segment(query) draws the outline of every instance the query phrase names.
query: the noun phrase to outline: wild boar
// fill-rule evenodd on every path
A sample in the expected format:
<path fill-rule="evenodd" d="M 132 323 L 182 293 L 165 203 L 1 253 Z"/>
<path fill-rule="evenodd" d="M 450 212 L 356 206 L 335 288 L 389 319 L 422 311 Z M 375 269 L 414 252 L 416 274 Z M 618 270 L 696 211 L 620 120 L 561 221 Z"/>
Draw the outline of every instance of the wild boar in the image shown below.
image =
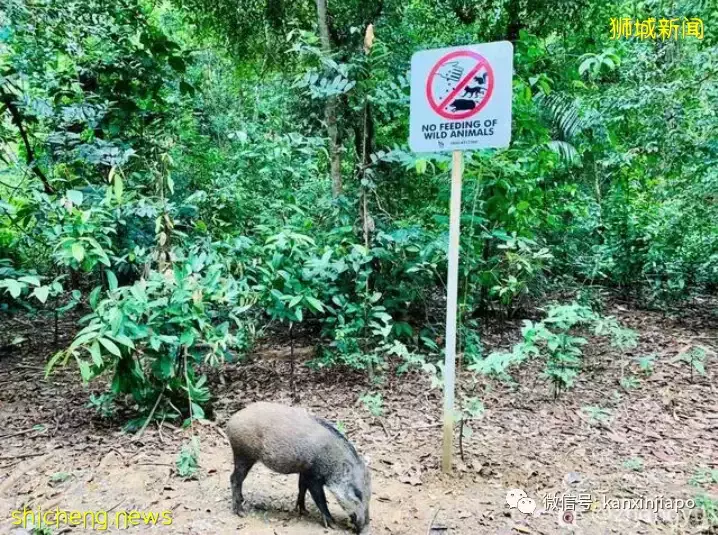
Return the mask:
<path fill-rule="evenodd" d="M 468 110 L 473 110 L 476 106 L 476 102 L 468 99 L 461 99 L 461 98 L 453 101 L 449 106 L 452 112 Z"/>
<path fill-rule="evenodd" d="M 303 409 L 273 403 L 259 402 L 248 406 L 231 417 L 227 425 L 227 432 L 234 455 L 234 469 L 231 479 L 233 510 L 241 515 L 243 502 L 242 485 L 250 469 L 258 461 L 274 471 L 285 474 L 299 473 L 299 492 L 296 504 L 297 511 L 301 514 L 306 513 L 305 498 L 308 489 L 322 516 L 325 527 L 332 527 L 335 522 L 328 509 L 324 489 L 324 485 L 333 493 L 350 518 L 356 533 L 367 533 L 369 524 L 369 507 L 371 495 L 370 471 L 351 443 L 329 422 L 309 414 Z"/>

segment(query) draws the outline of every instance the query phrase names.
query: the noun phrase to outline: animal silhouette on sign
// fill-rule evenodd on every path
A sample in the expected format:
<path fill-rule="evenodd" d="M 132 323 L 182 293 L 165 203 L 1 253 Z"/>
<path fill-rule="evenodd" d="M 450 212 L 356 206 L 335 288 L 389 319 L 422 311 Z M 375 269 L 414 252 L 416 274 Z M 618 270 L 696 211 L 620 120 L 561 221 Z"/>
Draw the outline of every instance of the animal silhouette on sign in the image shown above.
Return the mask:
<path fill-rule="evenodd" d="M 472 100 L 468 99 L 456 99 L 449 106 L 452 112 L 462 111 L 466 111 L 474 109 L 477 103 Z"/>
<path fill-rule="evenodd" d="M 466 97 L 475 98 L 480 95 L 486 92 L 486 88 L 484 87 L 486 83 L 486 73 L 484 73 L 480 76 L 477 76 L 472 79 L 477 82 L 478 85 L 471 87 L 468 86 L 464 88 L 464 92 L 461 97 Z"/>

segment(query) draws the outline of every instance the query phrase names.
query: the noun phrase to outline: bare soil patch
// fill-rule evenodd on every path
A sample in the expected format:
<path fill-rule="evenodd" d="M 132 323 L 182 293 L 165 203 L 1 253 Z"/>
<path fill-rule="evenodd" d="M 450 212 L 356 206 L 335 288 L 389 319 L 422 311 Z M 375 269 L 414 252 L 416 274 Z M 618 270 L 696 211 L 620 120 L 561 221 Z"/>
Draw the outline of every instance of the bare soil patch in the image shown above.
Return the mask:
<path fill-rule="evenodd" d="M 614 305 L 610 312 L 641 334 L 638 348 L 620 351 L 599 339 L 586 346 L 586 367 L 576 387 L 554 400 L 548 386 L 538 378 L 539 366 L 526 366 L 514 387 L 483 379 L 476 383 L 463 375 L 459 394 L 480 397 L 487 408 L 481 419 L 470 423 L 471 435 L 463 438 L 464 460 L 457 458 L 453 478 L 440 474 L 441 395 L 420 372 L 384 374 L 382 383 L 370 389 L 383 395 L 384 413 L 376 419 L 356 400 L 371 387 L 362 375 L 345 371 L 316 371 L 300 366 L 296 377 L 303 407 L 341 424 L 360 452 L 370 458 L 373 475 L 372 534 L 423 534 L 674 533 L 718 533 L 706 525 L 699 509 L 655 512 L 605 510 L 606 500 L 617 498 L 693 499 L 704 493 L 718 501 L 718 483 L 700 476 L 702 470 L 718 469 L 718 394 L 715 389 L 718 330 L 713 306 L 700 305 L 676 315 L 633 310 Z M 190 430 L 152 424 L 139 442 L 121 431 L 121 424 L 131 413 L 127 408 L 108 421 L 86 406 L 89 391 L 101 392 L 104 385 L 80 386 L 75 370 L 61 370 L 46 381 L 42 368 L 52 352 L 52 330 L 39 321 L 24 319 L 4 322 L 3 339 L 23 335 L 27 340 L 0 353 L 0 533 L 24 533 L 11 524 L 10 512 L 24 509 L 98 511 L 171 511 L 171 526 L 136 527 L 129 532 L 269 535 L 329 533 L 319 523 L 319 514 L 309 499 L 310 517 L 300 518 L 293 512 L 297 483 L 296 476 L 281 476 L 257 466 L 244 485 L 251 510 L 243 519 L 231 513 L 229 478 L 232 467 L 229 447 L 221 430 L 228 416 L 251 401 L 266 400 L 290 403 L 288 346 L 259 347 L 252 364 L 229 365 L 214 381 L 216 424 L 196 425 Z M 570 493 L 591 496 L 592 510 L 576 512 L 575 526 L 562 526 L 560 511 L 544 511 L 543 495 Z M 180 448 L 194 432 L 201 439 L 200 469 L 197 480 L 183 481 L 176 476 L 175 461 Z M 672 363 L 673 357 L 695 345 L 708 351 L 707 376 L 691 375 L 685 363 Z M 519 322 L 487 330 L 483 340 L 488 347 L 506 346 L 517 339 Z M 538 504 L 532 516 L 506 506 L 506 491 L 520 487 Z M 651 375 L 639 371 L 636 356 L 655 354 L 654 370 Z M 60 344 L 69 343 L 72 322 L 61 326 Z M 629 389 L 620 381 L 629 374 L 639 381 Z M 330 508 L 340 522 L 344 517 L 331 497 Z"/>

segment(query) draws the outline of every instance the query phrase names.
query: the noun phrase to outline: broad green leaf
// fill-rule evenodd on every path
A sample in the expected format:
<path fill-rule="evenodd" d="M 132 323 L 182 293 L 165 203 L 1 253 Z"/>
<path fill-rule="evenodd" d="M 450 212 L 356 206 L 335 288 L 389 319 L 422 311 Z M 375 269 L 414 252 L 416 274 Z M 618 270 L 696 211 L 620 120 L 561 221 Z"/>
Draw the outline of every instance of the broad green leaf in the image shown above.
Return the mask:
<path fill-rule="evenodd" d="M 17 281 L 12 279 L 4 279 L 3 284 L 7 289 L 13 298 L 18 298 L 22 292 L 22 291 L 25 286 Z"/>
<path fill-rule="evenodd" d="M 34 289 L 33 294 L 40 302 L 44 304 L 47 299 L 49 294 L 50 288 L 49 286 L 42 286 Z"/>
<path fill-rule="evenodd" d="M 112 338 L 119 343 L 123 345 L 132 349 L 135 349 L 135 345 L 132 339 L 127 336 L 128 335 L 120 334 L 116 334 L 118 335 L 113 335 Z"/>
<path fill-rule="evenodd" d="M 94 341 L 88 350 L 92 358 L 94 364 L 99 367 L 103 366 L 104 362 L 101 355 L 101 350 L 97 341 Z"/>
<path fill-rule="evenodd" d="M 78 262 L 82 262 L 85 256 L 85 249 L 83 245 L 78 242 L 74 242 L 71 248 L 72 255 Z"/>
<path fill-rule="evenodd" d="M 108 338 L 101 337 L 97 339 L 109 352 L 118 357 L 122 356 L 120 350 L 117 345 Z"/>
<path fill-rule="evenodd" d="M 415 166 L 417 174 L 421 175 L 425 173 L 427 169 L 428 162 L 424 159 L 418 159 L 416 162 Z"/>
<path fill-rule="evenodd" d="M 47 364 L 45 368 L 45 378 L 47 379 L 51 373 L 56 364 L 64 357 L 63 365 L 66 363 L 70 355 L 69 351 L 61 350 L 54 354 Z"/>
<path fill-rule="evenodd" d="M 41 285 L 40 277 L 36 276 L 22 276 L 17 279 L 18 281 L 27 283 L 29 284 L 37 287 Z"/>
<path fill-rule="evenodd" d="M 67 198 L 75 205 L 78 206 L 82 204 L 84 196 L 82 192 L 77 190 L 68 190 L 66 193 Z"/>
<path fill-rule="evenodd" d="M 115 197 L 118 203 L 122 202 L 123 188 L 123 181 L 121 173 L 116 173 L 114 177 L 114 191 Z"/>
<path fill-rule="evenodd" d="M 94 288 L 90 294 L 89 299 L 90 306 L 94 309 L 97 308 L 98 303 L 99 301 L 99 297 L 102 290 L 102 286 L 98 286 Z"/>
<path fill-rule="evenodd" d="M 93 375 L 90 364 L 76 356 L 76 360 L 78 364 L 83 382 L 87 383 L 89 381 L 93 378 Z"/>
<path fill-rule="evenodd" d="M 311 296 L 307 296 L 306 295 L 305 300 L 309 306 L 313 309 L 318 312 L 323 312 L 324 310 L 323 304 L 317 299 Z"/>
<path fill-rule="evenodd" d="M 83 334 L 76 337 L 71 344 L 68 349 L 69 352 L 72 352 L 73 350 L 91 340 L 98 338 L 101 335 L 97 332 L 88 332 Z"/>
<path fill-rule="evenodd" d="M 106 278 L 107 276 L 108 285 L 110 290 L 116 290 L 118 286 L 118 282 L 117 278 L 114 273 L 110 270 L 105 270 Z"/>

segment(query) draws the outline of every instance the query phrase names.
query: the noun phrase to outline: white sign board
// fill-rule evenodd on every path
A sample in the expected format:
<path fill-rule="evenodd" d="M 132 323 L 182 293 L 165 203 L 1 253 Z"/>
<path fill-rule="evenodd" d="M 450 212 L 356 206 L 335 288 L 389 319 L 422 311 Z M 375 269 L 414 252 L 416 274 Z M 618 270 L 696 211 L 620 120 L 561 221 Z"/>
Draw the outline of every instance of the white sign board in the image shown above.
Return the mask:
<path fill-rule="evenodd" d="M 508 146 L 511 138 L 511 115 L 513 60 L 513 45 L 507 41 L 421 51 L 413 55 L 411 65 L 410 148 L 415 152 L 461 151 L 474 149 L 504 147 Z"/>

